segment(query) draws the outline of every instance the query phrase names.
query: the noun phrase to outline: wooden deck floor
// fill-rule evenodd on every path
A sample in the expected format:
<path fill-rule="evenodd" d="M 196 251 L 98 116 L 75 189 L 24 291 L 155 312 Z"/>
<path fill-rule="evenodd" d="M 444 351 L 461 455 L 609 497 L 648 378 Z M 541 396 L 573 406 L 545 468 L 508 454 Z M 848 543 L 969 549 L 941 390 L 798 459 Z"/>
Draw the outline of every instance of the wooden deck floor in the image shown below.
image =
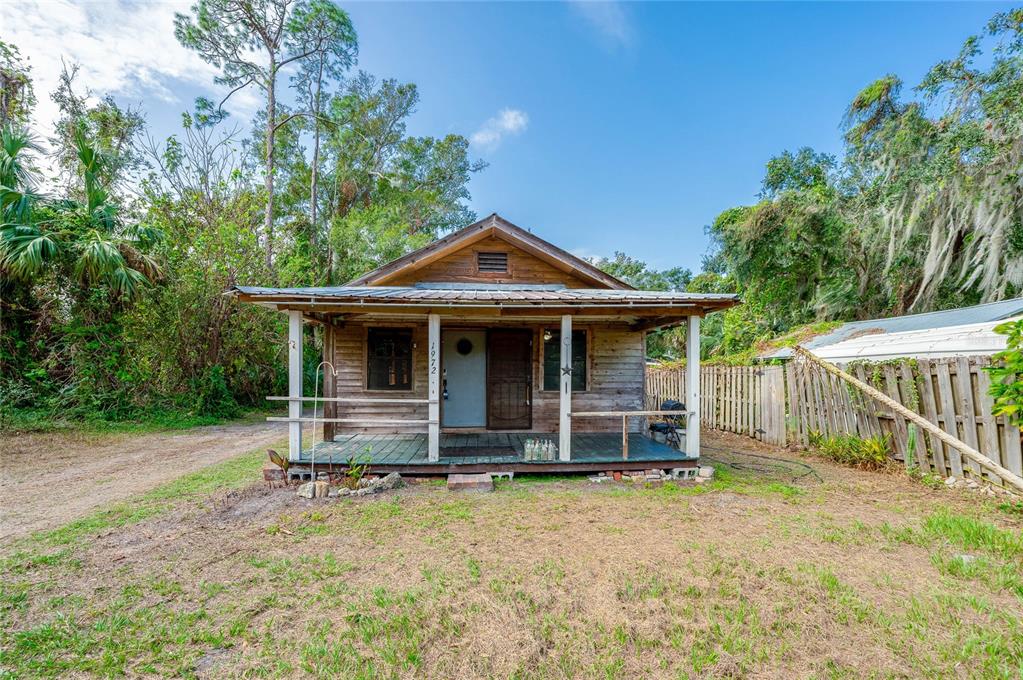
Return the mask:
<path fill-rule="evenodd" d="M 350 457 L 369 464 L 372 470 L 382 472 L 396 471 L 409 473 L 434 474 L 453 472 L 492 471 L 543 472 L 686 467 L 695 465 L 697 460 L 673 448 L 636 433 L 629 435 L 629 458 L 623 461 L 621 449 L 621 435 L 613 433 L 572 433 L 572 461 L 526 461 L 524 457 L 525 442 L 529 439 L 558 442 L 558 434 L 488 432 L 469 434 L 441 434 L 440 460 L 434 463 L 427 460 L 427 434 L 383 435 L 338 435 L 333 442 L 321 442 L 303 452 L 300 464 L 312 462 L 346 467 Z"/>

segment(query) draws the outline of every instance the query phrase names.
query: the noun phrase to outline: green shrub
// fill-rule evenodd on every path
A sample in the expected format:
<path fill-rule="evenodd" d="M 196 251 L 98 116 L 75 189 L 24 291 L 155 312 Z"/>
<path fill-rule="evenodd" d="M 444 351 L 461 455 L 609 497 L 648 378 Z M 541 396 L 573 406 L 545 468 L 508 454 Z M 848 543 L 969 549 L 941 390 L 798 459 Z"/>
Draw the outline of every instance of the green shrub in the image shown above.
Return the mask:
<path fill-rule="evenodd" d="M 239 412 L 239 407 L 228 387 L 222 366 L 216 365 L 206 369 L 202 378 L 193 385 L 193 392 L 195 396 L 195 409 L 198 415 L 228 418 L 237 416 Z"/>
<path fill-rule="evenodd" d="M 887 467 L 891 454 L 891 437 L 887 434 L 864 439 L 850 435 L 824 436 L 817 432 L 811 432 L 810 437 L 810 446 L 821 455 L 842 464 L 866 470 L 877 470 Z"/>
<path fill-rule="evenodd" d="M 1000 324 L 994 328 L 995 332 L 1007 336 L 1007 349 L 994 355 L 994 364 L 986 369 L 991 375 L 990 395 L 994 397 L 993 415 L 1005 415 L 1011 424 L 1019 426 L 1023 425 L 1023 319 Z"/>

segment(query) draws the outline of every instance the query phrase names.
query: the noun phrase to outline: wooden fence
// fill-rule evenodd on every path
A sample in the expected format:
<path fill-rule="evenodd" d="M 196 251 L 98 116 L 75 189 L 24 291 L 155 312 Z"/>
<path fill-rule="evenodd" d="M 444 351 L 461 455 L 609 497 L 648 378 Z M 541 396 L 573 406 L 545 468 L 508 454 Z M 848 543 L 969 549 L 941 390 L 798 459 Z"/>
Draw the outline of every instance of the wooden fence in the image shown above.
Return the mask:
<path fill-rule="evenodd" d="M 750 366 L 727 367 L 721 366 L 706 366 L 701 368 L 700 384 L 701 394 L 701 421 L 704 427 L 748 435 L 762 441 L 781 446 L 786 444 L 786 430 L 784 378 L 783 368 L 779 366 L 754 367 Z M 665 399 L 685 400 L 685 369 L 664 370 L 652 369 L 647 372 L 647 408 L 658 408 Z"/>
<path fill-rule="evenodd" d="M 797 359 L 784 366 L 746 367 L 701 366 L 701 417 L 704 427 L 743 434 L 780 446 L 792 441 L 809 446 L 812 433 L 826 436 L 889 437 L 894 458 L 942 476 L 979 476 L 981 468 L 935 437 L 917 431 L 917 427 L 814 364 Z M 1004 417 L 991 416 L 992 399 L 988 393 L 991 378 L 983 368 L 990 363 L 989 357 L 958 357 L 942 359 L 853 364 L 845 367 L 851 374 L 875 387 L 1015 473 L 1022 473 L 1020 430 L 1006 422 Z M 647 373 L 647 394 L 650 405 L 670 398 L 684 400 L 684 370 L 649 369 Z"/>

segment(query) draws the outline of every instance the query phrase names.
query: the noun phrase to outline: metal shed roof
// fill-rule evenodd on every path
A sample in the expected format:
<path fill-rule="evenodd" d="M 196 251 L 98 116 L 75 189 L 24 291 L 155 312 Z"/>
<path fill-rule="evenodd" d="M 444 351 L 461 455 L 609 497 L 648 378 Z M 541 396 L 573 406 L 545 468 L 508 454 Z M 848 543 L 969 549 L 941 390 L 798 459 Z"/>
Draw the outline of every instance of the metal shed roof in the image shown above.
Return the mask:
<path fill-rule="evenodd" d="M 992 329 L 1003 321 L 989 321 L 981 323 L 875 335 L 861 336 L 830 345 L 813 349 L 814 354 L 829 361 L 843 363 L 860 359 L 878 361 L 897 358 L 935 358 L 961 356 L 990 355 L 1006 349 L 1007 337 L 996 333 Z"/>
<path fill-rule="evenodd" d="M 1016 298 L 1007 300 L 968 307 L 881 319 L 849 322 L 830 332 L 806 341 L 802 345 L 818 354 L 817 349 L 826 347 L 861 336 L 869 336 L 874 339 L 869 342 L 885 342 L 878 336 L 915 331 L 920 331 L 1004 320 L 1016 316 L 1023 315 L 1023 298 Z M 759 357 L 761 359 L 787 359 L 792 357 L 792 348 L 783 348 Z"/>

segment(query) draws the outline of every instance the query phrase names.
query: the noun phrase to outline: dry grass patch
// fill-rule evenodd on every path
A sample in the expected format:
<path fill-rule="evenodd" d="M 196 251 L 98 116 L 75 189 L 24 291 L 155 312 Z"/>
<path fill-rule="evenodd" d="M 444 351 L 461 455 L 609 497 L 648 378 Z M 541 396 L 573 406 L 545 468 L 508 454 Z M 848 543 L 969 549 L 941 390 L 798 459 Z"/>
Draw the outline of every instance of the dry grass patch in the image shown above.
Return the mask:
<path fill-rule="evenodd" d="M 7 556 L 3 569 L 0 666 L 24 676 L 105 675 L 200 675 L 214 677 L 640 677 L 929 677 L 953 674 L 1017 678 L 1023 666 L 1019 525 L 1008 513 L 991 522 L 982 507 L 956 493 L 930 490 L 899 477 L 817 466 L 823 481 L 806 478 L 797 483 L 721 463 L 718 479 L 706 487 L 594 485 L 580 479 L 514 481 L 487 495 L 453 495 L 431 482 L 384 496 L 324 502 L 300 500 L 291 491 L 251 487 L 172 505 L 142 519 L 80 531 L 65 542 L 39 537 Z"/>

